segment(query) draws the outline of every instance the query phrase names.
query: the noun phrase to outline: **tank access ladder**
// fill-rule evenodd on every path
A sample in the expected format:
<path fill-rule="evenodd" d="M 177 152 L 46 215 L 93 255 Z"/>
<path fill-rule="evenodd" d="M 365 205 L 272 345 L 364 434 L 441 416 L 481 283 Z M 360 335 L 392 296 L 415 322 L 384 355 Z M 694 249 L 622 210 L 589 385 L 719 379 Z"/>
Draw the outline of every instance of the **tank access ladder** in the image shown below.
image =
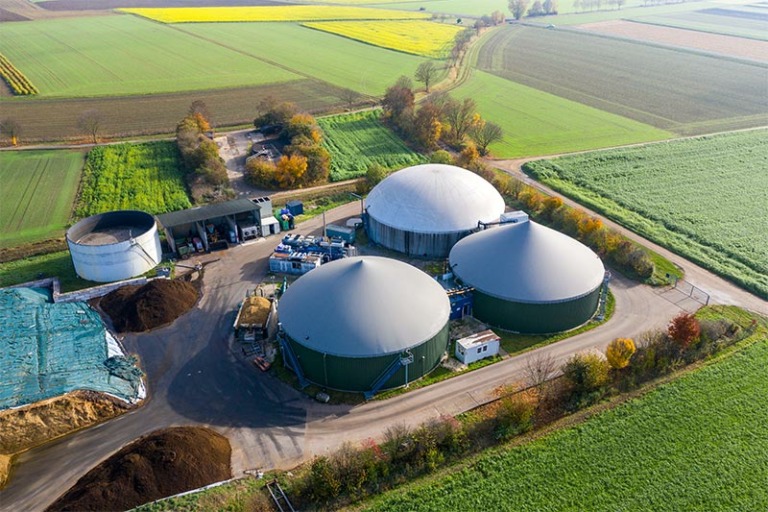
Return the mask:
<path fill-rule="evenodd" d="M 370 400 L 401 367 L 406 367 L 406 385 L 407 383 L 407 366 L 413 362 L 414 358 L 413 354 L 409 351 L 404 354 L 398 355 L 374 382 L 370 390 L 363 393 L 366 400 Z"/>
<path fill-rule="evenodd" d="M 612 276 L 610 271 L 606 270 L 605 272 L 599 299 L 598 313 L 595 319 L 598 321 L 603 321 L 605 317 L 606 313 L 606 309 L 608 296 L 608 285 Z"/>
<path fill-rule="evenodd" d="M 309 383 L 303 374 L 303 372 L 296 356 L 286 339 L 285 334 L 281 333 L 278 336 L 279 343 L 283 354 L 284 362 L 297 376 L 299 383 L 300 389 L 303 389 L 309 385 Z"/>
<path fill-rule="evenodd" d="M 296 512 L 288 498 L 276 479 L 268 482 L 266 486 L 277 508 L 281 512 Z"/>

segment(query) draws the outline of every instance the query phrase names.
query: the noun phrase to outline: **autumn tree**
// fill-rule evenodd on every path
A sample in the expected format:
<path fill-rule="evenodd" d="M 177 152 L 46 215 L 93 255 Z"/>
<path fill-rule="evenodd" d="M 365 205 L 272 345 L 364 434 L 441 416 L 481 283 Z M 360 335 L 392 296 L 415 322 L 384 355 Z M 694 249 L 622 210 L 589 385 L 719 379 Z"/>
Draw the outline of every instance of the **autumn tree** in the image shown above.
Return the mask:
<path fill-rule="evenodd" d="M 188 115 L 197 116 L 205 120 L 205 121 L 209 126 L 210 131 L 210 120 L 212 119 L 210 111 L 206 103 L 202 100 L 194 100 L 190 105 L 188 111 Z"/>
<path fill-rule="evenodd" d="M 401 76 L 395 84 L 386 90 L 382 103 L 385 118 L 390 120 L 396 129 L 404 133 L 408 133 L 415 103 L 415 97 L 412 86 L 412 83 L 408 77 Z"/>
<path fill-rule="evenodd" d="M 471 168 L 480 160 L 480 156 L 475 145 L 471 143 L 466 144 L 456 159 L 456 165 L 465 168 Z"/>
<path fill-rule="evenodd" d="M 577 393 L 589 393 L 603 388 L 608 382 L 609 375 L 608 372 L 609 368 L 608 364 L 599 354 L 593 353 L 583 353 L 572 356 L 565 364 L 562 368 L 564 377 L 569 381 Z"/>
<path fill-rule="evenodd" d="M 622 369 L 628 366 L 631 358 L 635 352 L 636 348 L 633 340 L 629 338 L 616 338 L 610 342 L 606 350 L 606 359 L 611 368 L 618 370 Z"/>
<path fill-rule="evenodd" d="M 299 183 L 307 168 L 307 159 L 299 155 L 290 155 L 292 156 L 283 155 L 278 162 L 276 167 L 275 174 L 276 180 L 282 188 L 290 188 Z"/>
<path fill-rule="evenodd" d="M 414 117 L 411 129 L 412 135 L 416 142 L 422 147 L 428 150 L 436 149 L 442 133 L 441 112 L 440 108 L 434 103 L 428 102 L 421 106 Z"/>
<path fill-rule="evenodd" d="M 307 169 L 300 184 L 301 186 L 310 185 L 321 182 L 327 181 L 330 170 L 331 156 L 327 149 L 319 143 L 308 143 L 308 139 L 297 138 L 293 138 L 294 143 L 285 147 L 286 154 L 300 156 L 306 159 L 307 163 Z"/>
<path fill-rule="evenodd" d="M 99 111 L 94 109 L 83 112 L 79 119 L 77 126 L 89 136 L 94 144 L 98 143 L 98 139 L 102 128 L 103 118 Z"/>
<path fill-rule="evenodd" d="M 279 102 L 269 95 L 261 101 L 257 107 L 258 116 L 254 120 L 254 126 L 258 128 L 269 125 L 283 125 L 289 121 L 298 111 L 298 107 L 292 102 Z"/>
<path fill-rule="evenodd" d="M 676 342 L 683 350 L 698 340 L 701 332 L 700 324 L 693 314 L 682 312 L 671 321 L 668 327 L 667 332 L 670 338 Z"/>
<path fill-rule="evenodd" d="M 528 9 L 529 0 L 510 0 L 508 4 L 509 9 L 513 16 L 516 20 L 520 20 Z"/>
<path fill-rule="evenodd" d="M 478 122 L 478 117 L 476 117 L 476 102 L 471 98 L 464 98 L 462 101 L 451 99 L 447 102 L 444 108 L 444 117 L 450 128 L 449 136 L 451 144 L 461 144 L 465 136 L 474 124 Z"/>
<path fill-rule="evenodd" d="M 255 157 L 251 157 L 246 161 L 244 175 L 245 181 L 251 185 L 257 187 L 261 187 L 270 189 L 275 188 L 279 185 L 276 178 L 276 166 L 268 160 Z"/>
<path fill-rule="evenodd" d="M 6 137 L 10 140 L 11 145 L 16 146 L 22 133 L 21 126 L 16 120 L 12 119 L 5 119 L 0 122 L 0 134 Z"/>
<path fill-rule="evenodd" d="M 490 122 L 483 121 L 473 125 L 470 131 L 470 135 L 477 145 L 480 154 L 484 156 L 488 154 L 488 146 L 494 143 L 503 140 L 503 129 L 497 124 Z"/>
<path fill-rule="evenodd" d="M 435 63 L 431 60 L 424 61 L 416 68 L 415 77 L 417 82 L 424 83 L 426 92 L 429 93 L 430 84 L 432 84 L 439 74 L 439 69 Z"/>
<path fill-rule="evenodd" d="M 306 139 L 307 143 L 317 144 L 321 142 L 322 138 L 322 132 L 314 117 L 307 113 L 297 113 L 290 117 L 285 123 L 280 136 L 287 141 L 291 141 L 291 144 L 295 144 L 294 139 L 298 137 Z"/>

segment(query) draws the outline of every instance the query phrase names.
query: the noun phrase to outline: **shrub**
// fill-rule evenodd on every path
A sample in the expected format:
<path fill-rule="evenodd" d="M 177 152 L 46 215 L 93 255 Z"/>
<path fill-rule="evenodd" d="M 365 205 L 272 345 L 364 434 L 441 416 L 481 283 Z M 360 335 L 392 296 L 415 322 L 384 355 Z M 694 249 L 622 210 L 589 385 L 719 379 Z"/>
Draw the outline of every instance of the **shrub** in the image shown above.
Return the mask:
<path fill-rule="evenodd" d="M 616 338 L 610 342 L 606 350 L 606 358 L 609 365 L 616 370 L 622 369 L 628 366 L 632 355 L 637 351 L 633 340 L 629 338 Z"/>
<path fill-rule="evenodd" d="M 277 188 L 278 185 L 275 174 L 276 168 L 272 162 L 255 157 L 248 160 L 245 167 L 244 178 L 249 184 L 257 187 L 270 188 Z"/>
<path fill-rule="evenodd" d="M 669 324 L 667 332 L 670 338 L 676 342 L 682 349 L 686 349 L 692 344 L 698 340 L 701 332 L 699 321 L 692 314 L 683 312 L 675 317 Z"/>
<path fill-rule="evenodd" d="M 562 368 L 563 374 L 571 387 L 571 393 L 567 400 L 566 409 L 577 409 L 585 407 L 599 400 L 603 394 L 609 378 L 609 364 L 597 353 L 584 353 L 572 356 Z"/>
<path fill-rule="evenodd" d="M 533 421 L 536 410 L 538 404 L 538 400 L 535 393 L 530 391 L 513 394 L 500 400 L 499 407 L 496 413 L 494 434 L 497 440 L 504 440 L 529 431 L 533 428 Z"/>

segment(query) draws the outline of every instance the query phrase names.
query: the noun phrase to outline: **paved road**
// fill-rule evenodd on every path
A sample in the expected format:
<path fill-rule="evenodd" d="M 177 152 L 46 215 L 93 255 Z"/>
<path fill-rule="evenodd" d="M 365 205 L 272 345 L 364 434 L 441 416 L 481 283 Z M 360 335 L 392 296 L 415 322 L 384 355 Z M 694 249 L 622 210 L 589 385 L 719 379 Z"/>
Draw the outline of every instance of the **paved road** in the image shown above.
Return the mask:
<path fill-rule="evenodd" d="M 634 336 L 645 330 L 666 324 L 681 308 L 695 308 L 695 304 L 676 291 L 654 289 L 615 277 L 612 287 L 616 300 L 616 314 L 610 322 L 592 331 L 427 388 L 419 389 L 386 401 L 377 401 L 356 407 L 321 405 L 269 376 L 255 371 L 233 356 L 228 342 L 236 304 L 266 273 L 266 258 L 277 240 L 268 239 L 222 252 L 220 260 L 205 267 L 204 296 L 194 310 L 163 330 L 140 336 L 130 335 L 123 340 L 128 350 L 138 352 L 148 376 L 150 397 L 142 408 L 116 419 L 30 451 L 20 456 L 9 486 L 0 495 L 0 510 L 41 510 L 65 491 L 93 466 L 139 436 L 159 428 L 181 425 L 207 425 L 227 435 L 233 445 L 233 469 L 236 475 L 253 468 L 288 468 L 311 457 L 334 449 L 344 442 L 380 436 L 387 426 L 399 423 L 414 425 L 439 414 L 455 414 L 492 399 L 493 390 L 503 383 L 519 380 L 527 358 L 535 354 L 550 354 L 560 362 L 575 352 L 602 347 L 616 336 Z M 327 215 L 328 223 L 360 214 L 357 202 L 340 207 Z M 740 297 L 739 289 L 720 279 L 707 289 L 716 296 Z M 322 222 L 318 217 L 300 226 L 299 232 L 308 233 L 319 228 Z M 685 264 L 687 272 L 696 272 L 693 265 Z"/>

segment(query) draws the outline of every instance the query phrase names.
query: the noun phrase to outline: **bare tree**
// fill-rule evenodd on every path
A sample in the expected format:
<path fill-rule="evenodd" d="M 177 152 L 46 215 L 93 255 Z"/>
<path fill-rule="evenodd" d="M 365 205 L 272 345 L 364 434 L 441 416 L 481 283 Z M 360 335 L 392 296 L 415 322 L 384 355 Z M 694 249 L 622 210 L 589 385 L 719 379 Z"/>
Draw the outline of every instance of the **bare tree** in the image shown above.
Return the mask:
<path fill-rule="evenodd" d="M 100 134 L 102 126 L 102 116 L 98 110 L 92 109 L 84 112 L 80 117 L 78 121 L 78 127 L 91 137 L 92 141 L 94 144 L 98 143 L 99 134 Z"/>
<path fill-rule="evenodd" d="M 551 379 L 556 374 L 557 368 L 557 364 L 555 360 L 551 355 L 538 354 L 529 357 L 526 361 L 525 372 L 527 380 L 530 385 L 538 388 Z"/>
<path fill-rule="evenodd" d="M 450 126 L 451 142 L 455 144 L 460 144 L 471 127 L 475 119 L 476 107 L 475 101 L 471 98 L 465 98 L 461 101 L 452 99 L 447 102 L 444 111 L 445 118 Z"/>
<path fill-rule="evenodd" d="M 476 143 L 479 151 L 481 155 L 486 155 L 488 152 L 488 146 L 493 143 L 503 140 L 503 129 L 497 124 L 489 122 L 482 122 L 473 126 L 469 133 Z"/>
<path fill-rule="evenodd" d="M 354 104 L 356 102 L 360 99 L 360 95 L 358 92 L 348 88 L 346 88 L 341 90 L 339 94 L 339 98 L 343 100 L 347 105 L 348 108 L 351 108 Z"/>
<path fill-rule="evenodd" d="M 15 146 L 18 144 L 18 140 L 21 134 L 21 126 L 16 120 L 12 119 L 5 119 L 0 122 L 0 134 L 10 139 L 11 145 Z"/>
<path fill-rule="evenodd" d="M 523 16 L 528 8 L 529 0 L 510 0 L 508 6 L 513 16 L 516 20 L 520 20 Z"/>
<path fill-rule="evenodd" d="M 429 60 L 421 63 L 416 69 L 415 76 L 416 81 L 424 83 L 426 92 L 429 93 L 430 84 L 435 80 L 439 72 L 439 69 L 433 61 Z"/>

